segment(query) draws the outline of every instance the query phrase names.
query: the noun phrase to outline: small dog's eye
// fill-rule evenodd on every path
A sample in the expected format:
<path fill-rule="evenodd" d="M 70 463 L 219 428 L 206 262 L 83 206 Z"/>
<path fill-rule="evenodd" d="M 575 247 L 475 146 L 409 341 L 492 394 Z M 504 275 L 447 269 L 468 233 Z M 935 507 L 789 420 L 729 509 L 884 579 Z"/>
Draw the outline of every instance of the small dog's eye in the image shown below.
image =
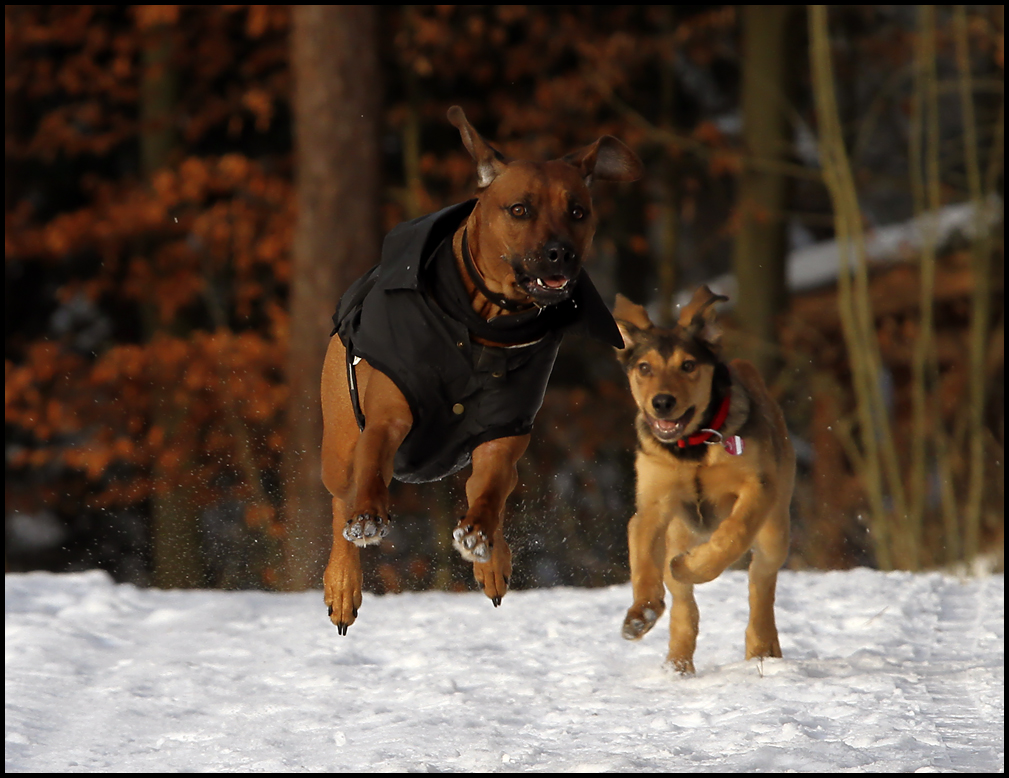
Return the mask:
<path fill-rule="evenodd" d="M 651 365 L 647 362 L 643 362 L 638 364 L 638 372 L 642 375 L 646 376 L 651 375 L 652 371 Z"/>
<path fill-rule="evenodd" d="M 689 373 L 694 371 L 696 364 L 693 360 L 685 360 L 681 365 L 681 369 L 685 372 Z"/>
<path fill-rule="evenodd" d="M 521 218 L 527 215 L 527 208 L 522 204 L 517 203 L 510 207 L 509 211 L 512 216 L 517 218 Z"/>
<path fill-rule="evenodd" d="M 572 219 L 579 221 L 584 219 L 586 215 L 585 210 L 580 206 L 574 206 L 571 210 L 570 214 Z"/>

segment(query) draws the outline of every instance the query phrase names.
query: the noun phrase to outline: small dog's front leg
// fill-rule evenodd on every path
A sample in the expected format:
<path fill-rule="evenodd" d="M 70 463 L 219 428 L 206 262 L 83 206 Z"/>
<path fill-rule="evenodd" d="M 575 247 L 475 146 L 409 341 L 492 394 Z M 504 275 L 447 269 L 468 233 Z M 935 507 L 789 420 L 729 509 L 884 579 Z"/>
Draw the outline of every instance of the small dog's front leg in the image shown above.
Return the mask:
<path fill-rule="evenodd" d="M 528 446 L 529 434 L 492 440 L 477 446 L 472 455 L 472 473 L 466 484 L 468 509 L 453 533 L 453 544 L 464 558 L 474 563 L 474 575 L 496 607 L 507 590 L 511 575 L 511 552 L 503 536 L 502 525 L 505 503 L 518 481 L 516 464 Z"/>
<path fill-rule="evenodd" d="M 628 526 L 628 542 L 631 580 L 634 598 L 634 602 L 627 612 L 621 630 L 622 637 L 628 640 L 638 640 L 650 631 L 665 609 L 662 565 L 665 557 L 665 542 L 662 518 L 655 505 L 651 505 L 643 509 L 639 505 L 639 510 L 630 520 Z"/>
<path fill-rule="evenodd" d="M 767 491 L 757 486 L 750 486 L 741 490 L 729 516 L 722 521 L 707 541 L 685 553 L 678 554 L 671 560 L 669 568 L 672 578 L 682 583 L 701 584 L 714 580 L 750 548 L 773 499 Z"/>

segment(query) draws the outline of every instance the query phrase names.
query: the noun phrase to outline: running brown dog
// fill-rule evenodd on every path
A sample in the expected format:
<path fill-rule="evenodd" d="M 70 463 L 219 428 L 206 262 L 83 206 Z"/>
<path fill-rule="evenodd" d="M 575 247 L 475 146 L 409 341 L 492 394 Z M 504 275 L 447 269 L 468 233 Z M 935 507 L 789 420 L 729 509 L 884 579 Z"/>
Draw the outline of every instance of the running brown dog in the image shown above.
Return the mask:
<path fill-rule="evenodd" d="M 448 114 L 477 166 L 476 198 L 394 228 L 385 239 L 380 263 L 351 287 L 340 302 L 322 376 L 324 434 L 322 452 L 323 481 L 333 497 L 333 545 L 324 577 L 324 594 L 331 620 L 343 635 L 355 620 L 362 601 L 361 547 L 379 542 L 389 529 L 389 484 L 392 477 L 409 482 L 436 481 L 472 463 L 465 489 L 468 507 L 453 533 L 454 546 L 474 567 L 475 578 L 496 607 L 506 592 L 511 574 L 511 552 L 501 532 L 505 502 L 517 483 L 516 463 L 525 451 L 563 333 L 577 328 L 616 347 L 622 344 L 616 324 L 581 266 L 596 229 L 589 186 L 593 180 L 630 181 L 641 176 L 641 162 L 626 145 L 608 135 L 563 158 L 546 162 L 508 161 L 478 134 L 457 105 Z"/>
<path fill-rule="evenodd" d="M 668 663 L 681 673 L 693 673 L 699 618 L 692 586 L 711 581 L 752 548 L 749 577 L 750 617 L 745 640 L 746 658 L 782 657 L 774 616 L 775 581 L 789 549 L 789 509 L 795 477 L 795 458 L 781 411 L 752 363 L 737 359 L 727 364 L 720 359 L 714 304 L 728 299 L 702 286 L 683 309 L 674 328 L 654 327 L 644 308 L 618 295 L 614 314 L 626 345 L 616 353 L 627 375 L 637 408 L 636 510 L 627 527 L 634 601 L 623 622 L 622 637 L 636 641 L 650 630 L 664 610 L 664 583 L 672 595 Z"/>

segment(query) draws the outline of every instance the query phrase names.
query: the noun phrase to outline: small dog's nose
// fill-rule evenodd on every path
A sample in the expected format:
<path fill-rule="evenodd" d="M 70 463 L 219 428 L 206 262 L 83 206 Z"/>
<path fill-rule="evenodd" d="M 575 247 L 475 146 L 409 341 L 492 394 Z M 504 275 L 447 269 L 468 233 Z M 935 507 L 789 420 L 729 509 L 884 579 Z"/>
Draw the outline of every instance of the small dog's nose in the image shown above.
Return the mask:
<path fill-rule="evenodd" d="M 555 240 L 549 242 L 544 245 L 544 254 L 548 261 L 554 263 L 564 263 L 573 261 L 576 257 L 574 250 L 568 243 Z"/>
<path fill-rule="evenodd" d="M 652 406 L 656 413 L 663 415 L 670 413 L 675 406 L 676 400 L 671 394 L 659 394 L 653 397 Z"/>

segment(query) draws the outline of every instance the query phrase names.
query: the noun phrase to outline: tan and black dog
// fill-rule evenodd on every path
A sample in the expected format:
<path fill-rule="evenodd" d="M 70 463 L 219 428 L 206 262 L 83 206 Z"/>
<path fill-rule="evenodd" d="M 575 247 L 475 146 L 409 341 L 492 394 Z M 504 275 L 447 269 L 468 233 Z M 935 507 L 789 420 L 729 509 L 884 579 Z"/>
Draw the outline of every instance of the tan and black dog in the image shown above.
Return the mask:
<path fill-rule="evenodd" d="M 789 510 L 795 475 L 795 460 L 782 412 L 768 392 L 755 366 L 739 359 L 727 364 L 720 359 L 714 304 L 728 299 L 703 286 L 697 291 L 672 328 L 654 327 L 644 308 L 618 295 L 614 314 L 626 345 L 616 353 L 627 375 L 637 408 L 636 511 L 628 526 L 630 565 L 634 600 L 621 628 L 624 639 L 637 640 L 650 630 L 664 610 L 664 583 L 672 595 L 668 663 L 681 673 L 692 673 L 700 617 L 692 586 L 713 580 L 752 548 L 749 570 L 750 617 L 745 640 L 746 658 L 782 657 L 773 611 L 777 576 L 789 550 Z"/>
<path fill-rule="evenodd" d="M 473 564 L 475 577 L 496 607 L 501 601 L 511 576 L 511 553 L 501 531 L 505 502 L 517 483 L 516 463 L 526 449 L 563 333 L 577 328 L 616 347 L 622 344 L 617 326 L 582 267 L 596 225 L 589 188 L 592 180 L 631 181 L 641 176 L 641 161 L 623 143 L 609 136 L 562 158 L 546 162 L 508 161 L 476 132 L 457 105 L 448 114 L 477 166 L 476 198 L 396 227 L 385 239 L 380 263 L 351 287 L 340 302 L 322 376 L 324 434 L 322 456 L 323 481 L 333 497 L 333 545 L 324 577 L 324 594 L 331 620 L 343 635 L 355 620 L 362 600 L 361 547 L 377 543 L 389 531 L 389 480 L 420 482 L 438 480 L 472 463 L 465 489 L 468 507 L 453 533 L 454 547 Z"/>

